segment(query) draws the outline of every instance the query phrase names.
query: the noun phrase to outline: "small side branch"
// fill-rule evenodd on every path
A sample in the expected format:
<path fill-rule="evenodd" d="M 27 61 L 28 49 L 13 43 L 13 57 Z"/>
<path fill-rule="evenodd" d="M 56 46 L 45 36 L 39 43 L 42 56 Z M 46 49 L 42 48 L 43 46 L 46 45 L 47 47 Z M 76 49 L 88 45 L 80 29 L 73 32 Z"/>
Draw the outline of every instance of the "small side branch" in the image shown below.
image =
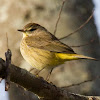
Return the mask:
<path fill-rule="evenodd" d="M 77 32 L 81 29 L 90 21 L 93 16 L 93 11 L 92 13 L 88 19 L 79 27 L 73 32 L 72 32 L 68 35 L 61 38 L 58 39 L 60 40 L 64 39 L 72 35 Z"/>
<path fill-rule="evenodd" d="M 92 38 L 94 39 L 91 39 L 88 43 L 80 45 L 74 46 L 69 46 L 73 48 L 76 47 L 81 47 L 92 44 L 96 39 L 97 38 Z"/>
<path fill-rule="evenodd" d="M 98 79 L 100 79 L 100 76 L 98 76 L 98 77 L 86 80 L 79 83 L 73 84 L 63 87 L 61 87 L 65 89 L 66 87 L 66 89 L 74 86 L 78 86 L 88 82 L 92 82 Z"/>
<path fill-rule="evenodd" d="M 56 34 L 57 27 L 61 16 L 61 15 L 63 8 L 64 5 L 66 0 L 63 0 L 60 11 L 58 17 L 57 21 L 56 22 L 54 33 L 55 36 Z"/>

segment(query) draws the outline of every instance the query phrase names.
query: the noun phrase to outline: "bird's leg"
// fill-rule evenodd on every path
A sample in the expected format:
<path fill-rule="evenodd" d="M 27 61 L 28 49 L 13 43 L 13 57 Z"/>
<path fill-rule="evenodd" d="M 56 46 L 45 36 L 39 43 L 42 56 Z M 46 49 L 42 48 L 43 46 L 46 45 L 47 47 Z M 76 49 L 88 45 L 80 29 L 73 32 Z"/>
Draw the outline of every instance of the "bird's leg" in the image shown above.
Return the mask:
<path fill-rule="evenodd" d="M 49 81 L 51 74 L 53 70 L 53 67 L 48 74 L 46 78 L 46 81 Z"/>
<path fill-rule="evenodd" d="M 29 72 L 33 71 L 35 68 L 32 68 L 32 70 L 31 68 Z"/>
<path fill-rule="evenodd" d="M 38 75 L 45 67 L 42 68 L 42 69 L 38 71 L 35 75 L 38 76 Z"/>

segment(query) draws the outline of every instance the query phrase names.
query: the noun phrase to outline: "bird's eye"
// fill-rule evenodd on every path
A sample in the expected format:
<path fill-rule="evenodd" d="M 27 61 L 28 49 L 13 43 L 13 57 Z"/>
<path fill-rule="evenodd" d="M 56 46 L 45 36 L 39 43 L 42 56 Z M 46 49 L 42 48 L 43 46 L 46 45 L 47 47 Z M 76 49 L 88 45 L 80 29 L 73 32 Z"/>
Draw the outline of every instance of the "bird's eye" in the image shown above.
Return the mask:
<path fill-rule="evenodd" d="M 33 31 L 37 29 L 32 29 L 34 28 L 30 29 L 29 31 Z"/>

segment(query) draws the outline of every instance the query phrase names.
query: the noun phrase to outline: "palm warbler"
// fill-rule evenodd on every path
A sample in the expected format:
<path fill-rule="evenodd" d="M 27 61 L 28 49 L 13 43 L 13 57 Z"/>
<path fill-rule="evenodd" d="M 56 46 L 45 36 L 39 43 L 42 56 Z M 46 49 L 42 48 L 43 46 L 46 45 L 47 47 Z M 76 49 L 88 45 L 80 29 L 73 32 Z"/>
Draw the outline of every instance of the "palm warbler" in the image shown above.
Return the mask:
<path fill-rule="evenodd" d="M 42 26 L 38 24 L 34 23 L 30 23 L 28 24 L 22 29 L 21 29 L 17 31 L 23 32 L 23 37 L 20 45 L 20 49 L 21 53 L 24 58 L 32 67 L 37 69 L 40 70 L 44 68 L 49 68 L 51 69 L 57 66 L 58 65 L 62 64 L 66 61 L 72 60 L 85 59 L 89 59 L 96 60 L 95 58 L 89 57 L 82 55 L 76 54 L 73 50 L 72 48 L 71 48 L 67 45 L 61 42 L 53 35 L 46 29 Z"/>

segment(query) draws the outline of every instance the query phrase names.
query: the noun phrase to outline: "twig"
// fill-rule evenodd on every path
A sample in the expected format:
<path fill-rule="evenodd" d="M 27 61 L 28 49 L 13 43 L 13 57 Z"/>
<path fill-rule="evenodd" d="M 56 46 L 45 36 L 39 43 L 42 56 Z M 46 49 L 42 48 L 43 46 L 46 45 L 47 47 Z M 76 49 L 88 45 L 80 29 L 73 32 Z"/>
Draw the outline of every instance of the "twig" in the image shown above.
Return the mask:
<path fill-rule="evenodd" d="M 8 44 L 8 36 L 6 32 L 6 36 L 7 42 L 6 41 L 7 45 L 6 43 L 7 46 L 7 51 L 9 47 Z"/>
<path fill-rule="evenodd" d="M 61 16 L 61 15 L 63 8 L 64 5 L 66 0 L 63 0 L 62 3 L 61 7 L 58 18 L 56 22 L 54 33 L 55 36 L 56 34 L 57 27 Z"/>
<path fill-rule="evenodd" d="M 2 79 L 0 76 L 0 84 L 2 80 Z"/>
<path fill-rule="evenodd" d="M 85 44 L 82 45 L 72 46 L 69 47 L 74 47 L 72 48 L 77 47 L 82 47 L 90 44 L 94 42 L 95 38 L 93 39 L 89 42 Z"/>
<path fill-rule="evenodd" d="M 91 44 L 89 43 L 86 44 L 74 46 L 69 46 L 72 47 L 74 48 L 75 47 L 81 47 Z"/>
<path fill-rule="evenodd" d="M 64 39 L 72 35 L 77 32 L 81 29 L 90 21 L 93 16 L 93 11 L 92 13 L 88 19 L 79 27 L 73 32 L 72 32 L 68 35 L 61 38 L 58 39 L 60 40 Z"/>
<path fill-rule="evenodd" d="M 73 84 L 63 87 L 61 88 L 65 88 L 63 89 L 68 88 L 75 86 L 78 86 L 88 82 L 96 81 L 94 80 L 100 79 L 100 76 L 97 77 L 92 79 L 90 79 L 86 80 L 79 83 Z"/>

